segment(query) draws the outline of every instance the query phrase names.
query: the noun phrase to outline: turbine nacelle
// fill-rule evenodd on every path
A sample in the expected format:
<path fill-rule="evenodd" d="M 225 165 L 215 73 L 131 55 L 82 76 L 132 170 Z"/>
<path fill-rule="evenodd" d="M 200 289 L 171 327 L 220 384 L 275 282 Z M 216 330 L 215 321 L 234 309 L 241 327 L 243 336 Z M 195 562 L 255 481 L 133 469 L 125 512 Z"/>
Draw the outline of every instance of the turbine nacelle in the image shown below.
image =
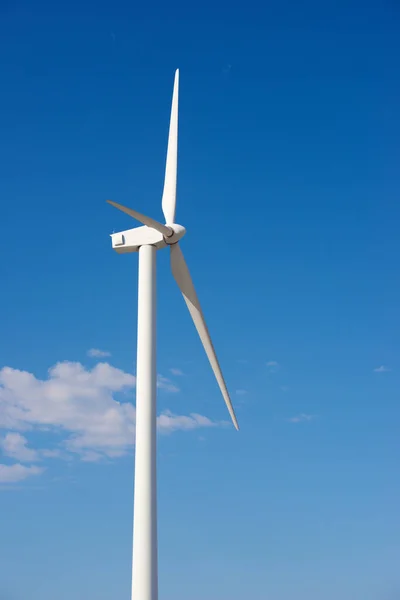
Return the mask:
<path fill-rule="evenodd" d="M 143 226 L 111 234 L 112 248 L 119 254 L 138 252 L 140 247 L 146 245 L 153 245 L 158 249 L 165 248 L 166 246 L 175 244 L 185 235 L 186 229 L 182 226 L 178 224 L 166 225 L 170 231 L 169 237 L 151 227 Z"/>

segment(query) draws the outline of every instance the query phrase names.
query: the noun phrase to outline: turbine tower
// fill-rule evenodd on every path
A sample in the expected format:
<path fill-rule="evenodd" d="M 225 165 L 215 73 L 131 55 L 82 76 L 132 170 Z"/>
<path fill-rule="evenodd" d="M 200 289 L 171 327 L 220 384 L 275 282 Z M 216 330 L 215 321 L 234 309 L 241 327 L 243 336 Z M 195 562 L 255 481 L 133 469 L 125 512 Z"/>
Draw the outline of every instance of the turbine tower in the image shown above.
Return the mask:
<path fill-rule="evenodd" d="M 107 200 L 112 205 L 140 222 L 143 226 L 112 234 L 112 248 L 121 254 L 139 252 L 137 352 L 135 469 L 132 584 L 132 600 L 158 600 L 157 516 L 156 483 L 156 384 L 157 380 L 156 365 L 156 251 L 169 246 L 172 274 L 183 296 L 212 368 L 236 430 L 238 425 L 229 395 L 188 268 L 179 244 L 186 231 L 184 227 L 175 223 L 177 171 L 178 101 L 179 74 L 178 69 L 175 74 L 162 205 L 165 225 L 120 204 Z"/>

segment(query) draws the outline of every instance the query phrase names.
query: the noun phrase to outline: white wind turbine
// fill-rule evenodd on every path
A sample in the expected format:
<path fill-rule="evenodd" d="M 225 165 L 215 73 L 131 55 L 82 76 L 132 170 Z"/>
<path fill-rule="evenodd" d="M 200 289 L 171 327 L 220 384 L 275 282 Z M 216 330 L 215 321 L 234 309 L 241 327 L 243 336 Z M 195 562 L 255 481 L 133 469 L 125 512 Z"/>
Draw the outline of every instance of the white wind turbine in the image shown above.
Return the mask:
<path fill-rule="evenodd" d="M 166 225 L 162 224 L 146 216 L 110 200 L 110 204 L 141 222 L 143 226 L 112 234 L 112 247 L 119 253 L 139 252 L 137 360 L 136 403 L 136 442 L 135 465 L 132 585 L 132 600 L 158 600 L 157 514 L 156 491 L 156 385 L 157 381 L 156 366 L 156 251 L 169 245 L 172 273 L 181 291 L 201 340 L 221 391 L 236 430 L 238 425 L 228 392 L 189 271 L 178 242 L 186 232 L 184 227 L 175 223 L 177 168 L 178 102 L 179 73 L 178 69 L 175 74 L 162 205 Z"/>

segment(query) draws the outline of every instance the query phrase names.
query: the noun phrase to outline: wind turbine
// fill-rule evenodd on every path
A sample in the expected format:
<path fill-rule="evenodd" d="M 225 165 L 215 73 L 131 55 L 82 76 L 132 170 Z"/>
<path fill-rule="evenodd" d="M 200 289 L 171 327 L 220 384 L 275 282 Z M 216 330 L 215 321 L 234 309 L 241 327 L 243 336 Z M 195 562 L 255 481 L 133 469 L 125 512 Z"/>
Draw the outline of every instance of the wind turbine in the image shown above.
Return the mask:
<path fill-rule="evenodd" d="M 112 234 L 112 248 L 121 253 L 139 252 L 137 357 L 136 406 L 136 433 L 132 580 L 132 600 L 158 600 L 157 514 L 156 489 L 156 385 L 157 381 L 156 366 L 156 251 L 169 246 L 172 274 L 182 293 L 216 378 L 236 430 L 238 425 L 229 395 L 188 268 L 179 244 L 186 231 L 184 227 L 175 223 L 177 171 L 178 101 L 179 75 L 178 69 L 175 74 L 162 205 L 165 224 L 160 223 L 140 213 L 115 202 L 107 200 L 113 206 L 140 222 L 143 226 Z"/>

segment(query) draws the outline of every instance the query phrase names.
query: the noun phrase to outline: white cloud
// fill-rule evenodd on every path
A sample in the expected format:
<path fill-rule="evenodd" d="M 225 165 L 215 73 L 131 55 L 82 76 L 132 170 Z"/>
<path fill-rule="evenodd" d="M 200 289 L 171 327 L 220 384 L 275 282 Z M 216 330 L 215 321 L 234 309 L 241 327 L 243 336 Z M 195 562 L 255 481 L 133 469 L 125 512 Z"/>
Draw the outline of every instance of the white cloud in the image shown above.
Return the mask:
<path fill-rule="evenodd" d="M 29 477 L 34 475 L 38 475 L 42 473 L 43 469 L 36 466 L 32 466 L 28 467 L 17 463 L 12 465 L 8 465 L 0 464 L 0 483 L 13 483 L 21 481 Z"/>
<path fill-rule="evenodd" d="M 301 422 L 310 421 L 314 419 L 315 417 L 316 416 L 312 415 L 302 413 L 302 414 L 299 415 L 291 418 L 288 420 L 293 423 L 297 423 Z"/>
<path fill-rule="evenodd" d="M 177 430 L 192 430 L 201 427 L 213 427 L 217 425 L 207 417 L 194 413 L 188 416 L 183 416 L 175 415 L 170 411 L 166 411 L 157 418 L 157 426 L 160 432 L 165 433 L 170 433 Z"/>
<path fill-rule="evenodd" d="M 271 373 L 276 372 L 279 368 L 280 366 L 278 362 L 274 360 L 273 360 L 266 362 L 266 365 Z"/>
<path fill-rule="evenodd" d="M 49 369 L 47 379 L 36 378 L 34 374 L 9 367 L 0 370 L 0 429 L 9 430 L 1 442 L 2 449 L 9 457 L 21 462 L 52 458 L 69 458 L 73 453 L 85 461 L 95 461 L 105 457 L 114 458 L 124 454 L 134 446 L 136 410 L 123 393 L 135 387 L 136 377 L 104 362 L 96 364 L 92 369 L 87 369 L 78 362 L 60 362 Z M 164 433 L 179 430 L 190 430 L 202 427 L 212 427 L 217 425 L 206 417 L 197 414 L 177 415 L 167 410 L 157 418 L 158 429 Z M 28 448 L 26 439 L 20 432 L 33 430 L 39 436 L 42 431 L 58 435 L 58 447 L 52 449 L 36 450 Z M 10 466 L 2 465 L 3 476 L 15 481 L 40 472 L 36 467 Z M 180 391 L 169 379 L 158 376 L 158 387 L 171 392 Z"/>
<path fill-rule="evenodd" d="M 157 387 L 164 390 L 172 393 L 176 393 L 180 391 L 180 389 L 172 382 L 167 378 L 159 374 L 157 377 Z"/>
<path fill-rule="evenodd" d="M 91 370 L 86 370 L 80 363 L 62 362 L 52 367 L 46 380 L 37 379 L 33 374 L 6 367 L 0 371 L 0 427 L 16 430 L 25 430 L 48 427 L 64 434 L 66 448 L 76 451 L 88 447 L 100 447 L 105 453 L 110 448 L 123 446 L 129 438 L 133 436 L 134 427 L 135 409 L 130 403 L 115 401 L 113 394 L 135 386 L 135 377 L 106 363 L 99 363 Z"/>
<path fill-rule="evenodd" d="M 97 452 L 89 450 L 81 453 L 81 460 L 85 462 L 99 462 L 102 458 L 103 460 L 103 455 L 98 452 Z"/>
<path fill-rule="evenodd" d="M 172 375 L 177 376 L 183 376 L 183 372 L 178 368 L 171 368 L 169 369 Z"/>
<path fill-rule="evenodd" d="M 382 365 L 373 370 L 374 372 L 379 373 L 389 372 L 392 370 L 389 367 Z"/>
<path fill-rule="evenodd" d="M 42 457 L 51 458 L 69 458 L 64 454 L 59 450 L 57 449 L 50 450 L 52 449 L 44 449 L 39 451 L 39 452 Z"/>
<path fill-rule="evenodd" d="M 90 357 L 95 358 L 103 358 L 111 356 L 111 353 L 107 351 L 104 351 L 96 348 L 92 348 L 87 351 L 87 355 Z"/>
<path fill-rule="evenodd" d="M 39 456 L 37 451 L 27 447 L 27 439 L 19 433 L 9 432 L 4 438 L 0 440 L 0 446 L 6 456 L 22 462 L 34 462 L 38 460 Z"/>

